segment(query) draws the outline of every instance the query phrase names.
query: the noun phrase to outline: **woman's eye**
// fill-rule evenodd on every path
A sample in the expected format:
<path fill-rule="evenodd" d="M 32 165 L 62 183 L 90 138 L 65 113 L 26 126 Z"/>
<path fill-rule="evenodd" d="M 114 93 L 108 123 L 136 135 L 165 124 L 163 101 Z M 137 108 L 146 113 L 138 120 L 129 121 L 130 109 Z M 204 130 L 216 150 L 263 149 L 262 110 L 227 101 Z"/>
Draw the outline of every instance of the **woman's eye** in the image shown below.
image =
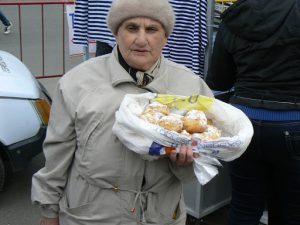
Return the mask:
<path fill-rule="evenodd" d="M 135 26 L 129 26 L 128 25 L 127 30 L 131 32 L 137 31 L 138 28 Z"/>
<path fill-rule="evenodd" d="M 158 31 L 156 30 L 158 29 L 154 27 L 151 27 L 147 28 L 147 31 L 151 33 Z"/>

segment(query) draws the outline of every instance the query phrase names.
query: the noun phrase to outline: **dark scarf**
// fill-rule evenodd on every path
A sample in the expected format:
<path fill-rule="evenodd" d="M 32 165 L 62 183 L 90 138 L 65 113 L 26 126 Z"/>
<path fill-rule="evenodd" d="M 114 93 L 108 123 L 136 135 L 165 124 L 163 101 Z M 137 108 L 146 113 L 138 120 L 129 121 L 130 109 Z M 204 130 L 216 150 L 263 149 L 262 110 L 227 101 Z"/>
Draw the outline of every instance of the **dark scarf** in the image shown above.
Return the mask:
<path fill-rule="evenodd" d="M 150 83 L 154 78 L 154 76 L 142 71 L 139 71 L 129 66 L 124 59 L 120 52 L 119 48 L 117 48 L 118 52 L 118 58 L 119 62 L 122 66 L 131 76 L 136 82 L 137 83 L 139 87 L 143 87 Z M 154 72 L 157 67 L 156 67 L 150 72 Z"/>

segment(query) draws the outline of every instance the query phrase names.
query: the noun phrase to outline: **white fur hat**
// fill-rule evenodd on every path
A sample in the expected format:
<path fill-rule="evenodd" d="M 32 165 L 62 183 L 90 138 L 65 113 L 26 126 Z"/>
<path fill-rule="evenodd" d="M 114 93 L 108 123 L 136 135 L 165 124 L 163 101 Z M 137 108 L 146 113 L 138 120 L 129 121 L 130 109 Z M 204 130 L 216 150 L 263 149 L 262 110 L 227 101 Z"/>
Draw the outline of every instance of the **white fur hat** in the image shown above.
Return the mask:
<path fill-rule="evenodd" d="M 175 20 L 175 15 L 173 9 L 168 0 L 114 0 L 108 13 L 107 18 L 107 23 L 109 28 L 115 36 L 116 35 L 119 27 L 124 21 L 130 18 L 137 17 L 147 17 L 159 21 L 163 26 L 166 32 L 167 38 L 171 34 L 174 26 Z"/>

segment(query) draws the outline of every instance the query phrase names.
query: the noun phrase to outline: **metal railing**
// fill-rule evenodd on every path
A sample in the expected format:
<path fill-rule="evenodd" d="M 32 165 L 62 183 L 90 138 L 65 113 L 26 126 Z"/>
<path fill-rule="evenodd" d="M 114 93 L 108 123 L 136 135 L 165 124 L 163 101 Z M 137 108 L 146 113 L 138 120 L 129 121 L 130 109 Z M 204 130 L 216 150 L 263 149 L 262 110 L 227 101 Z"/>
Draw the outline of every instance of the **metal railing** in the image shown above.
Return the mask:
<path fill-rule="evenodd" d="M 70 4 L 74 4 L 74 0 L 62 0 L 58 1 L 24 1 L 6 2 L 0 1 L 0 7 L 3 8 L 2 6 L 13 6 L 17 7 L 18 15 L 18 20 L 17 32 L 19 35 L 19 59 L 23 62 L 24 47 L 23 36 L 23 24 L 24 20 L 22 19 L 23 15 L 23 6 L 39 6 L 40 10 L 41 27 L 36 29 L 40 29 L 41 33 L 41 45 L 40 47 L 42 52 L 41 55 L 41 61 L 42 67 L 41 65 L 42 70 L 41 74 L 35 74 L 36 78 L 41 78 L 56 77 L 61 76 L 65 73 L 66 67 L 66 45 L 65 47 L 66 38 L 65 29 L 66 31 L 65 5 Z M 56 5 L 60 7 L 62 12 L 60 28 L 61 28 L 61 37 L 57 37 L 59 41 L 62 46 L 61 52 L 62 56 L 62 69 L 61 73 L 55 74 L 45 74 L 45 63 L 46 65 L 45 56 L 45 7 L 50 5 Z M 36 35 L 35 33 L 31 35 Z"/>

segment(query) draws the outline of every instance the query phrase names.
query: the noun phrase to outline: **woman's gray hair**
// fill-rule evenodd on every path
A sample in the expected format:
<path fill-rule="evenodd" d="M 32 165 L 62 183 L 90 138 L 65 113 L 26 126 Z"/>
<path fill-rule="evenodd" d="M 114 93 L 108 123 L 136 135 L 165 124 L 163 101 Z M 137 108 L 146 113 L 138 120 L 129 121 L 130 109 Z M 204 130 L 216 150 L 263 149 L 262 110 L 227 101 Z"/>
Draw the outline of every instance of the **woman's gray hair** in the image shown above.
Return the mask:
<path fill-rule="evenodd" d="M 109 28 L 114 35 L 116 35 L 119 27 L 125 20 L 136 17 L 145 17 L 153 19 L 161 23 L 165 30 L 167 38 L 172 33 L 175 21 L 175 14 L 173 9 L 168 0 L 114 0 L 108 13 L 107 18 L 107 23 Z"/>

